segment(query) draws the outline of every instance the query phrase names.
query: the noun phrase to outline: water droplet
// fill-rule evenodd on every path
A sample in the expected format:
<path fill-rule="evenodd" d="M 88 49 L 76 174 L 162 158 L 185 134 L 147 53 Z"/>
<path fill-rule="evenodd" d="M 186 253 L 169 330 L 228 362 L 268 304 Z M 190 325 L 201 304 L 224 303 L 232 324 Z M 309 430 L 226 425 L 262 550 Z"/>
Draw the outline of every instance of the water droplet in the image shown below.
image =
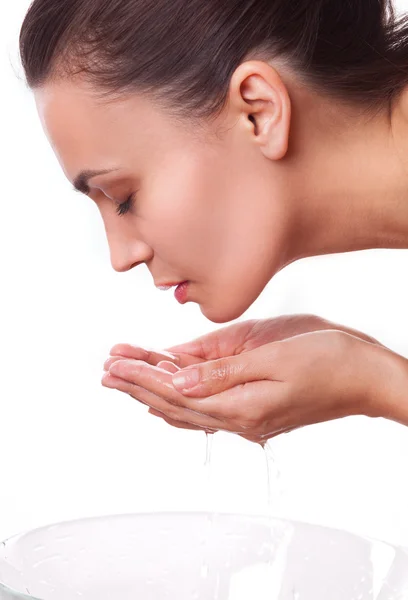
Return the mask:
<path fill-rule="evenodd" d="M 207 467 L 210 467 L 212 449 L 213 441 L 213 436 L 215 435 L 209 432 L 205 432 L 206 436 L 206 456 L 204 465 Z"/>
<path fill-rule="evenodd" d="M 266 461 L 267 477 L 267 495 L 268 509 L 271 515 L 272 513 L 278 496 L 281 495 L 281 473 L 278 467 L 276 458 L 271 446 L 270 442 L 266 442 L 262 445 Z"/>
<path fill-rule="evenodd" d="M 209 571 L 209 565 L 205 563 L 204 563 L 201 568 L 201 577 L 205 579 L 206 578 L 208 577 Z"/>

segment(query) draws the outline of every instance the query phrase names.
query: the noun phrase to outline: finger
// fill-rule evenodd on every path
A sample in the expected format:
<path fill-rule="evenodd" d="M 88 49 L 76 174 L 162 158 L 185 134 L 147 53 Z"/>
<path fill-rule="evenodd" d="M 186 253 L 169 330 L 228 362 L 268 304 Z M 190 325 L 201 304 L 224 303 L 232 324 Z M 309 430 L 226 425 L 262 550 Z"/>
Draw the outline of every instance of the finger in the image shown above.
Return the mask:
<path fill-rule="evenodd" d="M 209 360 L 209 352 L 214 352 L 214 347 L 217 347 L 217 343 L 215 343 L 216 333 L 215 331 L 207 336 L 202 336 L 184 344 L 176 345 L 165 349 L 172 353 L 192 355 L 202 360 Z"/>
<path fill-rule="evenodd" d="M 254 382 L 239 385 L 218 394 L 204 398 L 186 398 L 185 406 L 191 410 L 199 411 L 223 423 L 223 429 L 233 433 L 250 435 L 252 431 L 257 430 L 265 426 L 265 415 L 276 414 L 277 427 L 280 427 L 281 413 L 285 411 L 282 405 L 282 392 L 280 383 L 259 380 Z"/>
<path fill-rule="evenodd" d="M 205 361 L 212 360 L 231 355 L 252 328 L 256 320 L 237 323 L 220 328 L 186 343 L 166 348 L 167 351 L 175 353 L 184 353 L 195 356 Z"/>
<path fill-rule="evenodd" d="M 201 428 L 187 423 L 179 422 L 170 419 L 164 414 L 151 408 L 150 408 L 148 412 L 154 416 L 163 419 L 165 422 L 174 427 L 191 430 L 201 431 Z"/>
<path fill-rule="evenodd" d="M 157 365 L 157 367 L 167 371 L 168 372 L 174 373 L 181 369 L 179 367 L 170 361 L 166 360 L 167 361 L 160 361 Z M 109 371 L 110 367 L 116 362 L 120 360 L 123 360 L 124 356 L 112 356 L 106 360 L 104 364 L 104 371 Z"/>
<path fill-rule="evenodd" d="M 109 358 L 105 361 L 105 362 L 103 367 L 104 371 L 109 371 L 109 370 L 111 366 L 112 365 L 119 360 L 123 360 L 123 357 L 119 356 L 114 356 Z"/>
<path fill-rule="evenodd" d="M 146 349 L 128 344 L 117 344 L 111 349 L 110 354 L 111 356 L 137 360 L 141 360 L 149 364 L 154 365 L 161 361 L 170 361 L 178 364 L 180 360 L 178 356 L 165 350 Z"/>
<path fill-rule="evenodd" d="M 113 376 L 108 373 L 102 378 L 102 384 L 106 387 L 120 391 L 125 393 L 141 403 L 158 412 L 162 415 L 166 415 L 171 406 L 162 399 L 149 391 L 139 387 L 124 380 Z M 192 413 L 186 410 L 186 414 L 188 412 Z"/>
<path fill-rule="evenodd" d="M 188 398 L 177 393 L 172 387 L 171 382 L 167 388 L 163 379 L 170 379 L 172 374 L 138 361 L 121 361 L 115 362 L 111 368 L 110 373 L 119 378 L 112 387 L 129 394 L 136 399 L 163 413 L 169 418 L 175 421 L 188 423 L 204 429 L 222 430 L 233 433 L 246 435 L 262 426 L 265 414 L 271 414 L 271 405 L 273 401 L 279 410 L 279 396 L 278 389 L 273 399 L 274 390 L 271 386 L 271 382 L 262 380 L 240 385 L 210 397 L 201 399 L 193 398 Z M 277 423 L 276 428 L 282 427 Z"/>
<path fill-rule="evenodd" d="M 170 418 L 176 421 L 183 421 L 204 428 L 220 429 L 223 424 L 200 411 L 184 407 L 183 403 L 186 399 L 174 389 L 171 380 L 172 374 L 158 368 L 139 361 L 120 360 L 115 362 L 110 368 L 109 372 L 103 377 L 102 382 L 105 387 L 111 387 L 129 394 L 136 399 L 165 414 Z"/>
<path fill-rule="evenodd" d="M 112 375 L 107 371 L 103 376 L 101 382 L 104 387 L 111 389 L 115 389 L 118 391 L 124 392 L 128 395 L 132 395 L 129 389 L 125 387 L 126 382 L 123 381 L 123 380 Z M 131 396 L 136 400 L 142 404 L 147 406 L 151 406 L 149 404 L 140 398 L 135 396 Z"/>
<path fill-rule="evenodd" d="M 202 362 L 203 359 L 189 354 L 179 353 L 173 353 L 166 350 L 151 350 L 127 344 L 118 344 L 112 348 L 110 354 L 117 357 L 130 359 L 141 360 L 156 367 L 160 361 L 170 361 L 178 365 L 183 368 Z"/>
<path fill-rule="evenodd" d="M 268 379 L 273 380 L 273 363 L 277 353 L 278 344 L 268 344 L 256 349 L 237 356 L 232 356 L 202 363 L 186 369 L 182 369 L 173 375 L 172 380 L 175 389 L 187 396 L 200 397 L 209 397 L 239 385 L 254 381 Z"/>
<path fill-rule="evenodd" d="M 199 363 L 204 362 L 204 359 L 198 357 L 187 353 L 175 353 L 175 356 L 177 356 L 177 364 L 181 368 L 185 368 Z"/>
<path fill-rule="evenodd" d="M 158 363 L 157 367 L 160 368 L 161 368 L 169 372 L 174 373 L 180 370 L 180 368 L 176 365 L 173 363 L 169 361 L 162 361 Z"/>
<path fill-rule="evenodd" d="M 117 357 L 109 367 L 109 373 L 115 377 L 124 380 L 130 384 L 138 386 L 147 390 L 163 398 L 168 402 L 178 407 L 184 398 L 175 390 L 172 384 L 172 373 L 160 368 L 138 360 L 129 360 Z"/>

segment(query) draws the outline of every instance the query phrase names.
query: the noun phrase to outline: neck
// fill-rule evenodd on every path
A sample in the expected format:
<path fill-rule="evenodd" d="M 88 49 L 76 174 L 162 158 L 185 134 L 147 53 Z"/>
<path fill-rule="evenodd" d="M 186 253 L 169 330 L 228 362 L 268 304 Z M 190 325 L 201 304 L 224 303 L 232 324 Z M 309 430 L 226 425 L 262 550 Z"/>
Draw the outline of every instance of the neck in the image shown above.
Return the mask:
<path fill-rule="evenodd" d="M 303 121 L 302 125 L 294 123 L 296 133 L 293 146 L 288 157 L 288 166 L 294 173 L 293 183 L 296 206 L 292 213 L 297 215 L 293 223 L 291 261 L 308 256 L 377 248 L 408 248 L 408 140 L 408 104 L 408 100 L 403 96 L 390 112 L 386 110 L 373 116 L 348 108 L 340 107 L 332 100 L 316 100 L 316 96 L 307 98 L 305 91 L 295 96 L 294 115 L 299 114 Z M 304 148 L 309 148 L 305 159 Z"/>

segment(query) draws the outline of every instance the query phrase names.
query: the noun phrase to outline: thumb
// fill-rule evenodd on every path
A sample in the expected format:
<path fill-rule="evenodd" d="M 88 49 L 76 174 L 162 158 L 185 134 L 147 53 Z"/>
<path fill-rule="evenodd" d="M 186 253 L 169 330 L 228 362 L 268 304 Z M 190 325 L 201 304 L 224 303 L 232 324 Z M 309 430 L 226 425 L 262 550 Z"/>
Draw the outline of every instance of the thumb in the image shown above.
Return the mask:
<path fill-rule="evenodd" d="M 270 366 L 269 353 L 266 346 L 236 356 L 226 357 L 211 361 L 207 361 L 181 370 L 174 374 L 172 378 L 173 385 L 179 392 L 196 397 L 205 397 L 220 393 L 233 387 L 244 383 L 270 377 Z"/>

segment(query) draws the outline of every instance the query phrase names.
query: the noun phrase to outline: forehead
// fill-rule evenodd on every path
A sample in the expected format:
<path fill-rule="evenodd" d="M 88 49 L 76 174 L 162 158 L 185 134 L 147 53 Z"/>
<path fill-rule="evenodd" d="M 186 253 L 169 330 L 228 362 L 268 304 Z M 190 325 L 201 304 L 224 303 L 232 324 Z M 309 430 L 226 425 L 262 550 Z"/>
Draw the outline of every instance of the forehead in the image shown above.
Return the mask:
<path fill-rule="evenodd" d="M 48 84 L 34 91 L 38 113 L 45 132 L 67 176 L 71 180 L 77 171 L 105 162 L 118 161 L 127 153 L 143 149 L 143 155 L 147 155 L 150 149 L 157 149 L 158 144 L 163 144 L 169 139 L 174 139 L 177 133 L 170 119 L 160 112 L 145 98 L 136 94 L 117 101 L 104 101 L 96 97 L 92 90 L 84 84 L 66 81 Z"/>

